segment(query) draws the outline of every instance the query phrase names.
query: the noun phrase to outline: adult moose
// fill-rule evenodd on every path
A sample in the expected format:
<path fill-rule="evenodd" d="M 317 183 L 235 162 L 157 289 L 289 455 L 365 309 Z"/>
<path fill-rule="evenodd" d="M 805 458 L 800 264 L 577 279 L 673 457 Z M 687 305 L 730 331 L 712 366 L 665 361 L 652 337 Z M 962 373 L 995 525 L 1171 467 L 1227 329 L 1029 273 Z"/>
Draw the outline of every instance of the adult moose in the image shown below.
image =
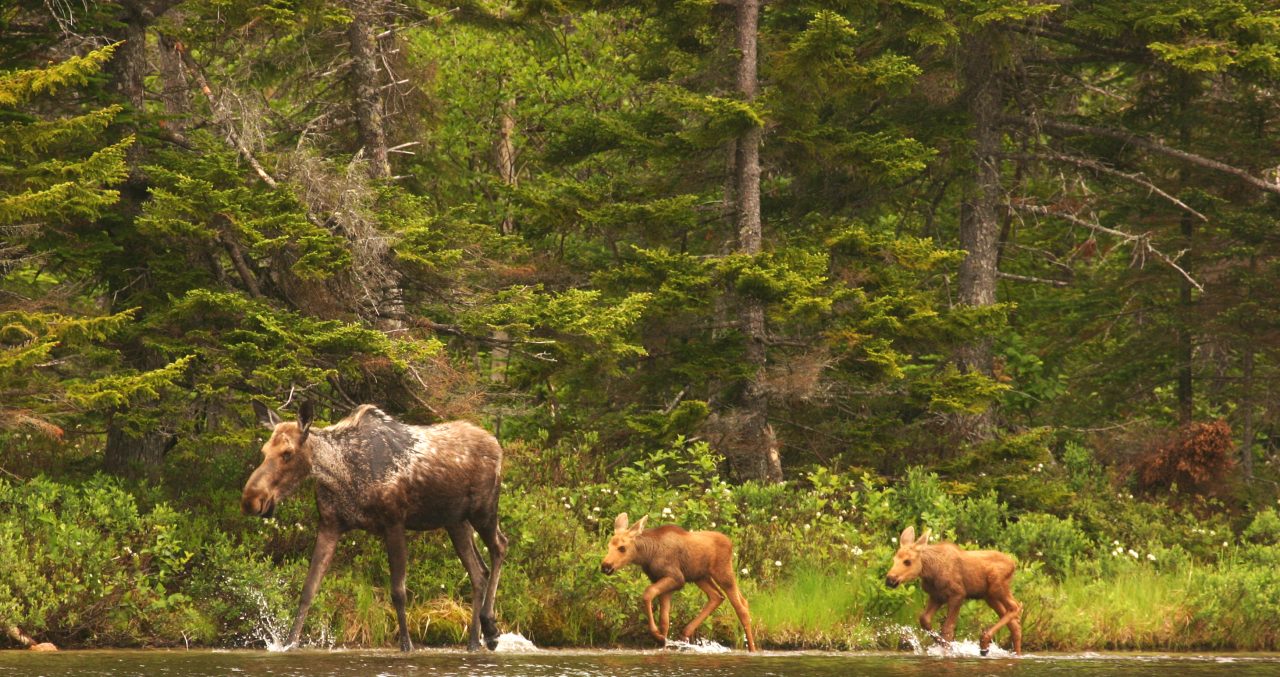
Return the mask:
<path fill-rule="evenodd" d="M 1022 627 L 1020 618 L 1023 606 L 1012 597 L 1011 583 L 1017 563 L 1011 556 L 997 551 L 965 551 L 950 543 L 929 544 L 930 532 L 927 528 L 917 541 L 913 526 L 908 526 L 900 535 L 898 548 L 886 577 L 886 585 L 891 588 L 918 578 L 928 597 L 926 607 L 919 617 L 921 628 L 932 632 L 932 617 L 945 604 L 948 609 L 941 635 L 945 643 L 953 641 L 959 610 L 967 599 L 983 599 L 1000 617 L 997 623 L 983 632 L 980 638 L 981 655 L 987 655 L 994 634 L 1007 624 L 1012 637 L 1014 653 L 1021 654 Z"/>
<path fill-rule="evenodd" d="M 627 513 L 620 513 L 615 520 L 615 532 L 608 544 L 608 551 L 601 565 L 602 572 L 609 575 L 631 563 L 639 565 L 651 582 L 642 595 L 642 604 L 646 614 L 651 634 L 660 641 L 665 642 L 669 631 L 671 596 L 688 582 L 694 582 L 709 598 L 699 613 L 682 631 L 682 639 L 687 642 L 698 627 L 727 597 L 737 614 L 746 634 L 749 651 L 757 651 L 747 603 L 737 586 L 732 563 L 732 542 L 726 535 L 712 531 L 688 531 L 672 524 L 645 530 L 647 515 L 630 526 Z M 660 603 L 661 630 L 655 622 L 652 603 L 656 597 Z"/>
<path fill-rule="evenodd" d="M 392 598 L 398 617 L 400 650 L 411 651 L 406 615 L 406 530 L 445 529 L 471 579 L 473 612 L 468 649 L 479 650 L 481 628 L 488 648 L 496 647 L 498 630 L 494 615 L 495 595 L 508 541 L 497 525 L 502 451 L 495 437 L 468 422 L 455 421 L 426 427 L 402 424 L 372 405 L 362 405 L 333 426 L 312 430 L 313 408 L 310 402 L 302 403 L 297 422 L 286 422 L 275 412 L 256 400 L 253 405 L 258 418 L 272 433 L 262 448 L 264 459 L 243 488 L 242 507 L 245 513 L 266 517 L 309 476 L 315 477 L 319 525 L 309 570 L 287 646 L 297 645 L 311 602 L 330 563 L 340 534 L 358 528 L 382 536 L 390 564 Z M 477 531 L 490 552 L 491 569 L 484 565 L 472 536 Z"/>

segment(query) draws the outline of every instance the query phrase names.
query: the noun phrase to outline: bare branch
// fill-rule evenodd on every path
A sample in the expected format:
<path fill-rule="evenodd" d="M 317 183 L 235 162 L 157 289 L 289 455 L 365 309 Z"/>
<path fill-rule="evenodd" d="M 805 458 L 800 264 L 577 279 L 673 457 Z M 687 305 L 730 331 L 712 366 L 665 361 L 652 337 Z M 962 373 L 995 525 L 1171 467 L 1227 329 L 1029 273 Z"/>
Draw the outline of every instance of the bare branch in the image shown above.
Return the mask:
<path fill-rule="evenodd" d="M 1199 291 L 1204 292 L 1203 286 L 1175 261 L 1179 256 L 1172 257 L 1155 248 L 1150 241 L 1150 232 L 1137 235 L 1109 228 L 1097 223 L 1080 218 L 1068 212 L 1059 212 L 1043 206 L 1030 204 L 1010 203 L 1007 207 L 1039 215 L 1057 217 L 1084 228 L 1116 237 L 1134 246 L 1135 261 L 1140 268 L 1147 254 L 1154 256 L 1175 270 Z"/>
<path fill-rule="evenodd" d="M 1191 164 L 1234 176 L 1264 191 L 1280 195 L 1280 185 L 1255 176 L 1246 170 L 1209 158 L 1169 146 L 1160 141 L 1113 129 L 1040 118 L 1028 118 L 1017 116 L 1006 116 L 1006 120 L 1066 134 L 1081 134 L 1099 136 L 1120 140 L 1127 144 L 1178 159 Z"/>
<path fill-rule="evenodd" d="M 1007 154 L 1008 157 L 1019 159 L 1041 159 L 1072 164 L 1076 166 L 1088 168 L 1109 175 L 1124 179 L 1137 184 L 1160 196 L 1176 206 L 1205 222 L 1209 221 L 1208 217 L 1179 199 L 1163 190 L 1149 181 L 1139 172 L 1127 173 L 1111 167 L 1097 160 L 1066 154 L 1045 151 L 1040 153 L 1022 154 Z"/>
<path fill-rule="evenodd" d="M 1067 281 L 1015 274 L 1002 271 L 997 271 L 996 275 L 1000 278 L 1009 280 L 1027 282 L 1047 284 L 1054 286 L 1061 287 L 1069 286 L 1070 283 Z"/>

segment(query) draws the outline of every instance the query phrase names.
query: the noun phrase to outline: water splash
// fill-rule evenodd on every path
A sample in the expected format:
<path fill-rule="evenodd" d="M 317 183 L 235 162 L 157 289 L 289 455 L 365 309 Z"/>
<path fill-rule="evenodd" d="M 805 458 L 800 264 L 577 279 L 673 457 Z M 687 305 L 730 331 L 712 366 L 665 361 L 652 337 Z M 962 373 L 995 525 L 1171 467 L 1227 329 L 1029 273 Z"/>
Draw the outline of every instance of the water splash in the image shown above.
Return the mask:
<path fill-rule="evenodd" d="M 936 643 L 927 648 L 926 654 L 935 657 L 957 658 L 962 657 L 982 657 L 979 642 L 975 640 L 954 640 L 948 644 Z M 1008 658 L 1014 655 L 1001 648 L 993 640 L 986 658 Z"/>
<path fill-rule="evenodd" d="M 252 603 L 256 610 L 256 618 L 243 618 L 250 621 L 254 627 L 245 643 L 246 646 L 263 645 L 268 652 L 279 652 L 286 651 L 291 647 L 283 643 L 287 636 L 289 627 L 287 618 L 281 618 L 271 607 L 264 594 L 259 589 L 246 586 L 237 586 L 236 591 L 239 595 Z"/>
<path fill-rule="evenodd" d="M 529 640 L 519 633 L 508 632 L 501 635 L 497 638 L 497 645 L 493 652 L 525 653 L 542 651 Z"/>
<path fill-rule="evenodd" d="M 680 640 L 668 639 L 665 644 L 665 649 L 702 654 L 717 654 L 728 653 L 732 650 L 712 640 L 704 638 L 699 638 L 689 642 Z"/>

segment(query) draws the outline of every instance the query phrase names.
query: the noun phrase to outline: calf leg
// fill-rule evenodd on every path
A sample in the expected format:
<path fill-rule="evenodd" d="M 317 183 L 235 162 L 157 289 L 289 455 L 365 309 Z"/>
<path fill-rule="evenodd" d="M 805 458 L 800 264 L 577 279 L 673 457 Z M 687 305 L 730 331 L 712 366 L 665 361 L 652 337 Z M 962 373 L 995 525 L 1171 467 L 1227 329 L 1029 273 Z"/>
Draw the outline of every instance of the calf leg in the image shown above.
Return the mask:
<path fill-rule="evenodd" d="M 757 650 L 747 601 L 740 591 L 734 579 L 732 577 L 717 581 L 736 613 L 747 637 L 748 650 L 752 652 Z"/>
<path fill-rule="evenodd" d="M 331 562 L 340 533 L 338 529 L 322 525 L 318 532 L 306 580 L 303 588 L 295 621 L 286 642 L 286 647 L 291 648 L 297 645 L 310 607 L 321 581 Z"/>
<path fill-rule="evenodd" d="M 665 637 L 669 636 L 671 598 L 673 593 L 669 592 L 659 597 L 660 615 L 660 634 Z"/>
<path fill-rule="evenodd" d="M 407 559 L 404 524 L 389 527 L 384 535 L 384 544 L 388 556 L 391 582 L 391 595 L 396 612 L 399 630 L 399 643 L 401 651 L 407 652 L 412 650 L 407 624 L 406 609 L 407 594 L 405 581 L 406 577 Z"/>
<path fill-rule="evenodd" d="M 942 640 L 948 645 L 953 641 L 960 609 L 966 599 L 962 596 L 958 596 L 947 601 L 948 611 L 942 627 Z"/>
<path fill-rule="evenodd" d="M 931 596 L 927 600 L 926 606 L 918 618 L 921 628 L 927 632 L 932 634 L 933 630 L 932 625 L 932 619 L 941 606 L 942 603 Z"/>
<path fill-rule="evenodd" d="M 1011 595 L 1007 595 L 1000 597 L 992 597 L 987 600 L 988 605 L 992 607 L 1000 617 L 996 624 L 987 629 L 980 637 L 980 649 L 982 655 L 986 655 L 996 632 L 1007 624 L 1010 628 L 1015 653 L 1021 653 L 1021 624 L 1020 619 L 1021 607 Z"/>
<path fill-rule="evenodd" d="M 480 649 L 481 616 L 485 600 L 484 596 L 487 582 L 472 540 L 473 531 L 469 523 L 461 522 L 445 528 L 458 556 L 467 572 L 472 585 L 472 619 L 469 629 L 468 651 L 476 651 Z"/>
<path fill-rule="evenodd" d="M 683 586 L 683 581 L 669 576 L 660 579 L 647 587 L 642 595 L 642 605 L 647 617 L 650 632 L 656 639 L 662 642 L 666 642 L 666 635 L 660 632 L 654 618 L 652 604 L 654 599 L 675 591 Z"/>
<path fill-rule="evenodd" d="M 707 601 L 697 615 L 684 628 L 682 632 L 682 640 L 689 641 L 698 628 L 714 611 L 724 601 L 725 597 L 715 585 L 709 580 L 704 580 L 695 581 L 695 583 L 707 596 Z"/>

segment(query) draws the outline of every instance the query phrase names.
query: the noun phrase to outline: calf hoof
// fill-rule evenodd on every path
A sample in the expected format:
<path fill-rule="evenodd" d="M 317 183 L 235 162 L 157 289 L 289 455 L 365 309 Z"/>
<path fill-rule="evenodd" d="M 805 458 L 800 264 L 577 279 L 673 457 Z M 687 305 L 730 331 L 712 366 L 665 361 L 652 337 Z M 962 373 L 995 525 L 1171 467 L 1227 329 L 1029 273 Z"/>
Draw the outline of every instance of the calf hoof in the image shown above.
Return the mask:
<path fill-rule="evenodd" d="M 980 655 L 984 657 L 988 655 L 989 651 L 989 649 L 980 649 Z"/>

